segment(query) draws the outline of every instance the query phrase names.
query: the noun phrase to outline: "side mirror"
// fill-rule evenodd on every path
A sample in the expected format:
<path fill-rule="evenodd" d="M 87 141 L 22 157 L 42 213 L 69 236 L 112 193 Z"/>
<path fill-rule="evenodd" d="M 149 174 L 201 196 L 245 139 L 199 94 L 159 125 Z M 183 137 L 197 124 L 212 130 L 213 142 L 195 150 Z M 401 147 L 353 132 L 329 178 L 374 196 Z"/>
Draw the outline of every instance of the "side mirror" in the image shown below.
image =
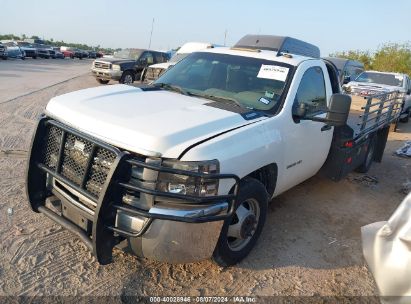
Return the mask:
<path fill-rule="evenodd" d="M 348 83 L 351 81 L 351 77 L 349 76 L 345 76 L 343 80 L 343 84 L 347 84 Z"/>
<path fill-rule="evenodd" d="M 340 94 L 339 93 L 331 95 L 330 103 L 325 120 L 326 123 L 332 126 L 342 126 L 346 124 L 348 117 L 351 105 L 351 96 L 344 94 Z"/>
<path fill-rule="evenodd" d="M 307 111 L 305 103 L 297 103 L 295 107 L 293 107 L 292 112 L 293 117 L 298 118 L 304 118 L 306 115 L 306 111 Z"/>

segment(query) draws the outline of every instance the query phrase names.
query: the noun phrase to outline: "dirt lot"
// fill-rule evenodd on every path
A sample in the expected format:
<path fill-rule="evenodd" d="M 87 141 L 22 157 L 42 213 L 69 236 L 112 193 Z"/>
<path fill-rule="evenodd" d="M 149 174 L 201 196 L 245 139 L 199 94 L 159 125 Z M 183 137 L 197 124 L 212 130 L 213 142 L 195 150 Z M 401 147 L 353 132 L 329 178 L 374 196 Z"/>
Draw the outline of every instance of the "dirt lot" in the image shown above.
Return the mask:
<path fill-rule="evenodd" d="M 179 296 L 214 295 L 243 296 L 250 295 L 311 296 L 371 296 L 377 294 L 375 283 L 363 260 L 360 237 L 360 227 L 366 224 L 387 219 L 407 194 L 402 184 L 411 181 L 411 160 L 393 156 L 393 151 L 402 146 L 405 140 L 411 140 L 411 123 L 401 124 L 399 132 L 390 134 L 383 163 L 374 164 L 368 175 L 376 179 L 353 173 L 343 181 L 336 183 L 316 176 L 273 200 L 270 206 L 266 224 L 258 244 L 246 260 L 234 267 L 226 269 L 220 268 L 210 261 L 184 265 L 171 265 L 138 258 L 115 249 L 114 263 L 107 266 L 99 266 L 85 246 L 69 233 L 44 217 L 30 211 L 25 197 L 24 182 L 26 155 L 36 118 L 51 97 L 67 92 L 97 85 L 96 81 L 88 74 L 0 105 L 0 295 L 96 295 L 117 296 L 120 301 L 132 295 L 172 295 Z M 8 217 L 7 210 L 11 207 L 15 213 Z"/>
<path fill-rule="evenodd" d="M 39 58 L 35 59 L 28 58 L 25 60 L 0 60 L 0 104 L 5 101 L 27 94 L 71 78 L 88 73 L 92 62 L 91 58 L 82 60 L 74 59 L 43 59 Z"/>

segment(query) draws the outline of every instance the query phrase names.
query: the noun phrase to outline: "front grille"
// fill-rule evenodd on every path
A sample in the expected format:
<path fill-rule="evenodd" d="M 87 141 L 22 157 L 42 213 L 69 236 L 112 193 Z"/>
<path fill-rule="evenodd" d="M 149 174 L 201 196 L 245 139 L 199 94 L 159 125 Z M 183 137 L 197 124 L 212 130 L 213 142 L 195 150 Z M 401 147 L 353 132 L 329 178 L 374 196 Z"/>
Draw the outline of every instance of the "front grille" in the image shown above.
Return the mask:
<path fill-rule="evenodd" d="M 66 131 L 66 135 L 63 137 L 63 131 L 54 125 L 48 124 L 47 126 L 43 157 L 44 166 L 60 174 L 77 186 L 82 188 L 97 200 L 101 194 L 109 172 L 113 165 L 116 158 L 116 154 L 108 149 L 103 148 L 84 138 Z M 61 154 L 61 165 L 58 167 L 59 158 Z M 62 153 L 60 153 L 60 147 L 64 147 Z M 64 140 L 63 146 L 60 144 Z"/>
<path fill-rule="evenodd" d="M 144 81 L 147 83 L 149 83 L 153 81 L 158 79 L 164 71 L 164 69 L 160 68 L 148 68 L 146 73 Z"/>
<path fill-rule="evenodd" d="M 95 61 L 94 63 L 94 67 L 96 68 L 103 69 L 110 69 L 111 65 L 110 63 Z"/>

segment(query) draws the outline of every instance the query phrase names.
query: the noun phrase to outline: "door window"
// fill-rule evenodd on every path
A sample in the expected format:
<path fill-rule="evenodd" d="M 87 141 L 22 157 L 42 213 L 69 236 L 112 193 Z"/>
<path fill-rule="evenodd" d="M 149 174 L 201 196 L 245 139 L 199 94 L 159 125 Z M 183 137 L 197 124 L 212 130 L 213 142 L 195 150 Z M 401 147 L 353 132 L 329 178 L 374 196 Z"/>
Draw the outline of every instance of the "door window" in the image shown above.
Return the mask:
<path fill-rule="evenodd" d="M 151 52 L 144 52 L 142 56 L 140 57 L 140 61 L 143 62 L 146 58 L 146 63 L 149 65 L 153 64 L 154 62 L 153 56 Z"/>
<path fill-rule="evenodd" d="M 165 56 L 161 53 L 154 53 L 155 57 L 156 64 L 157 63 L 161 63 L 166 62 Z"/>
<path fill-rule="evenodd" d="M 311 116 L 319 114 L 325 111 L 327 107 L 326 100 L 326 92 L 323 72 L 320 67 L 310 67 L 304 74 L 301 81 L 295 98 L 294 105 L 295 107 L 299 107 L 301 103 L 305 103 L 306 113 L 307 116 Z"/>

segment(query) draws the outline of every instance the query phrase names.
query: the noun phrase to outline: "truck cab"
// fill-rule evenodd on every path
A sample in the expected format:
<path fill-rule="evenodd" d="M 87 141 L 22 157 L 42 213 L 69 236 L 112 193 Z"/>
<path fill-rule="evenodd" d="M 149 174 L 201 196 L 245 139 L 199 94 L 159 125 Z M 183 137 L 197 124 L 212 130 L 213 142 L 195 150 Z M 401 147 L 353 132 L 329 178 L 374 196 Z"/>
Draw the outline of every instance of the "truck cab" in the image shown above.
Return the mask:
<path fill-rule="evenodd" d="M 270 200 L 322 170 L 336 182 L 352 169 L 367 170 L 374 160 L 380 161 L 390 123 L 398 118 L 395 97 L 385 98 L 377 124 L 364 123 L 358 131 L 347 125 L 352 97 L 340 93 L 338 74 L 333 64 L 320 58 L 320 50 L 311 44 L 289 37 L 247 35 L 231 48 L 209 49 L 189 55 L 149 86 L 119 85 L 86 89 L 56 97 L 50 101 L 34 135 L 27 173 L 27 191 L 31 208 L 57 222 L 81 238 L 102 265 L 112 261 L 112 247 L 125 240 L 135 255 L 175 263 L 192 262 L 212 257 L 219 265 L 233 265 L 247 256 L 256 242 L 263 228 Z M 373 112 L 368 107 L 379 103 L 370 101 L 366 111 L 367 120 Z"/>

